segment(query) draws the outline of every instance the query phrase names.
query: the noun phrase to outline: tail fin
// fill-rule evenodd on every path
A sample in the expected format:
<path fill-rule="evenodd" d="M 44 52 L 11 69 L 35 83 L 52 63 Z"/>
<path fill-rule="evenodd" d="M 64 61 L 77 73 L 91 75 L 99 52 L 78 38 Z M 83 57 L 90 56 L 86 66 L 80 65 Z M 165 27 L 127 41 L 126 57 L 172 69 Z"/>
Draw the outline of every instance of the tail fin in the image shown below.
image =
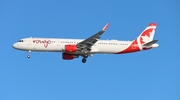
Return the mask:
<path fill-rule="evenodd" d="M 120 52 L 117 53 L 120 54 L 132 52 L 136 52 L 142 50 L 146 50 L 160 46 L 158 44 L 154 44 L 158 41 L 157 40 L 153 40 L 156 28 L 156 23 L 150 23 L 147 27 L 138 37 L 138 38 L 133 41 L 132 42 L 126 49 Z"/>
<path fill-rule="evenodd" d="M 138 39 L 141 45 L 143 45 L 149 42 L 153 41 L 154 36 L 156 28 L 156 23 L 150 23 L 146 29 L 139 35 L 137 39 Z"/>

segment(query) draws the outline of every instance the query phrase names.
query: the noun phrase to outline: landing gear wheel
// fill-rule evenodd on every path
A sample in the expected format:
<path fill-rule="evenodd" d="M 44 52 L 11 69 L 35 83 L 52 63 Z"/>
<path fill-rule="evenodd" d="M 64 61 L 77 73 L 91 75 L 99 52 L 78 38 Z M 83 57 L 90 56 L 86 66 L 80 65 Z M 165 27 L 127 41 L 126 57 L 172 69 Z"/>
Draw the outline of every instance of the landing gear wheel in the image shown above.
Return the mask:
<path fill-rule="evenodd" d="M 83 57 L 82 62 L 85 63 L 86 61 L 85 57 L 84 59 Z"/>
<path fill-rule="evenodd" d="M 30 55 L 28 55 L 27 58 L 30 58 Z"/>

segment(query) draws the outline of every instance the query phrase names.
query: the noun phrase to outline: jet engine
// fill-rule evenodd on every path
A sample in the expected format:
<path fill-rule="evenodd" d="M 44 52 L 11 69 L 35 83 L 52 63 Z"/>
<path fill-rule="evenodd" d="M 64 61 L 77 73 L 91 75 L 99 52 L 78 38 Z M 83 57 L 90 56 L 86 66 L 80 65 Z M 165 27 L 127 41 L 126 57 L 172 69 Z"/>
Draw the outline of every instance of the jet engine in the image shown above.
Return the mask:
<path fill-rule="evenodd" d="M 75 45 L 65 45 L 65 52 L 76 52 L 77 50 L 77 46 Z"/>
<path fill-rule="evenodd" d="M 73 60 L 71 59 L 77 58 L 80 56 L 78 55 L 65 53 L 62 53 L 62 58 L 65 60 Z"/>

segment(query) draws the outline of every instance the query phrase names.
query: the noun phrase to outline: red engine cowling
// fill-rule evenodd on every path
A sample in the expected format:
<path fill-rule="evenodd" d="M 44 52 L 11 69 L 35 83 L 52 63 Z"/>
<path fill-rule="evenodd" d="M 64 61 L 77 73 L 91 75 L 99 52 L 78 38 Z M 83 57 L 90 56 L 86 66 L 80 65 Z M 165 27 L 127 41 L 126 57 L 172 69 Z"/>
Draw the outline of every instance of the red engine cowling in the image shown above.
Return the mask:
<path fill-rule="evenodd" d="M 65 45 L 65 52 L 76 52 L 77 50 L 77 49 L 76 45 Z"/>
<path fill-rule="evenodd" d="M 66 60 L 71 60 L 75 58 L 78 58 L 80 56 L 73 54 L 63 53 L 62 56 L 63 59 Z"/>

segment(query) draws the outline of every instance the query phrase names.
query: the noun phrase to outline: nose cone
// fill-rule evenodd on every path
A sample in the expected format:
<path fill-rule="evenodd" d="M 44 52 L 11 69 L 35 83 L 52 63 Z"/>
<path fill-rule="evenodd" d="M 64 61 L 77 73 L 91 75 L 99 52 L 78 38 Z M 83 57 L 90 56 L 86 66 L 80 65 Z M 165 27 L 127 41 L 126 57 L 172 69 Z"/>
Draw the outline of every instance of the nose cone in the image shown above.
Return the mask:
<path fill-rule="evenodd" d="M 14 43 L 13 46 L 13 48 L 17 49 L 18 48 L 18 44 L 16 43 Z"/>

